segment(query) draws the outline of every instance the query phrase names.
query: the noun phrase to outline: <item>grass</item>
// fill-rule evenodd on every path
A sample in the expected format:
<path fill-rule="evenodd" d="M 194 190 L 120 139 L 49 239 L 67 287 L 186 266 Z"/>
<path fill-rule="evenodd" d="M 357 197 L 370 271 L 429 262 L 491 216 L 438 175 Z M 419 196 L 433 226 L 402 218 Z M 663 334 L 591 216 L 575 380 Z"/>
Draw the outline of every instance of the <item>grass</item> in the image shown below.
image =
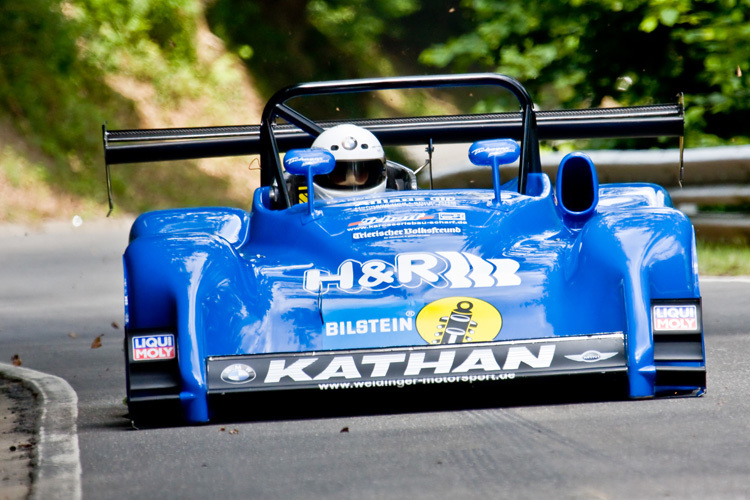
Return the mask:
<path fill-rule="evenodd" d="M 698 254 L 699 270 L 701 275 L 722 276 L 735 276 L 750 275 L 750 246 L 744 242 L 713 242 L 699 241 L 697 245 Z"/>

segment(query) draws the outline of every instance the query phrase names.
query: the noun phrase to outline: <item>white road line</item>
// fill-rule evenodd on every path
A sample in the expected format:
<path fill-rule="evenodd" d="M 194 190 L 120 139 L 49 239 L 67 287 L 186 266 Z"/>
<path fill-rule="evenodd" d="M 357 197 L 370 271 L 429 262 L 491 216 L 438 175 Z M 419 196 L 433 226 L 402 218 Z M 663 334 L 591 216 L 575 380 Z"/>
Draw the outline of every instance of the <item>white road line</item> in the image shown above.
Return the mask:
<path fill-rule="evenodd" d="M 37 395 L 40 412 L 38 425 L 35 464 L 32 479 L 30 499 L 34 500 L 54 498 L 64 498 L 74 500 L 81 500 L 81 470 L 77 431 L 77 394 L 63 378 L 26 368 L 0 363 L 0 371 L 5 377 L 21 381 Z"/>

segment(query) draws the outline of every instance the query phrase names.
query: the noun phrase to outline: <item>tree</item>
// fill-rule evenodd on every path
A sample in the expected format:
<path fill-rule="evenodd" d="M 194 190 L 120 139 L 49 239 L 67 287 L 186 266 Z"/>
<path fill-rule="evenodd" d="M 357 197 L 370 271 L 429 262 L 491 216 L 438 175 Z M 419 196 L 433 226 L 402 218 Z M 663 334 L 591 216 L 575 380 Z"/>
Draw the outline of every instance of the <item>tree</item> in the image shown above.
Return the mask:
<path fill-rule="evenodd" d="M 474 23 L 472 29 L 424 51 L 419 59 L 424 65 L 455 71 L 490 70 L 515 76 L 525 83 L 543 108 L 598 106 L 613 101 L 624 106 L 658 101 L 673 101 L 676 93 L 684 91 L 687 108 L 688 139 L 693 145 L 725 142 L 748 143 L 748 128 L 743 126 L 750 117 L 750 0 L 575 0 L 568 3 L 539 0 L 462 0 L 461 15 Z"/>

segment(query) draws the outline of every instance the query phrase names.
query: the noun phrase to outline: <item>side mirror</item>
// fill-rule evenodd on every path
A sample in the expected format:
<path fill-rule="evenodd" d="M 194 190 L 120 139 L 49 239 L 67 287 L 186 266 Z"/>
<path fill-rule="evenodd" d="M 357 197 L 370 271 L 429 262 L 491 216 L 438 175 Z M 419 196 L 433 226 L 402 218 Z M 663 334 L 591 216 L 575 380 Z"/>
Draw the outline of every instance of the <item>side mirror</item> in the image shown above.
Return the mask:
<path fill-rule="evenodd" d="M 474 165 L 481 166 L 490 166 L 493 170 L 493 183 L 495 194 L 494 204 L 500 204 L 500 165 L 510 164 L 514 162 L 519 158 L 520 152 L 520 147 L 517 141 L 510 139 L 493 139 L 491 140 L 484 140 L 473 143 L 469 151 L 469 159 Z"/>
<path fill-rule="evenodd" d="M 330 152 L 322 149 L 294 149 L 287 152 L 284 158 L 284 167 L 289 174 L 306 176 L 307 180 L 308 194 L 308 212 L 310 216 L 314 218 L 314 213 L 313 208 L 314 198 L 313 179 L 315 175 L 322 175 L 330 173 L 334 169 L 336 160 Z"/>

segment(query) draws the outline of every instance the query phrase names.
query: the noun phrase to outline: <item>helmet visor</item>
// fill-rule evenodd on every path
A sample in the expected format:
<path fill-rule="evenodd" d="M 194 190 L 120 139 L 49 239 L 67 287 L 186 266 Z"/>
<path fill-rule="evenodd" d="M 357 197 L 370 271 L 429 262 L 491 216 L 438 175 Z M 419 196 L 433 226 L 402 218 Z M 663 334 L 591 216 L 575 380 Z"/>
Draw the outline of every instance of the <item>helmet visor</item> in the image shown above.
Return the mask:
<path fill-rule="evenodd" d="M 385 172 L 383 160 L 378 159 L 373 160 L 355 161 L 338 161 L 333 171 L 328 174 L 315 177 L 315 182 L 319 185 L 326 188 L 333 189 L 348 190 L 353 191 L 370 188 L 382 183 L 385 178 Z"/>

